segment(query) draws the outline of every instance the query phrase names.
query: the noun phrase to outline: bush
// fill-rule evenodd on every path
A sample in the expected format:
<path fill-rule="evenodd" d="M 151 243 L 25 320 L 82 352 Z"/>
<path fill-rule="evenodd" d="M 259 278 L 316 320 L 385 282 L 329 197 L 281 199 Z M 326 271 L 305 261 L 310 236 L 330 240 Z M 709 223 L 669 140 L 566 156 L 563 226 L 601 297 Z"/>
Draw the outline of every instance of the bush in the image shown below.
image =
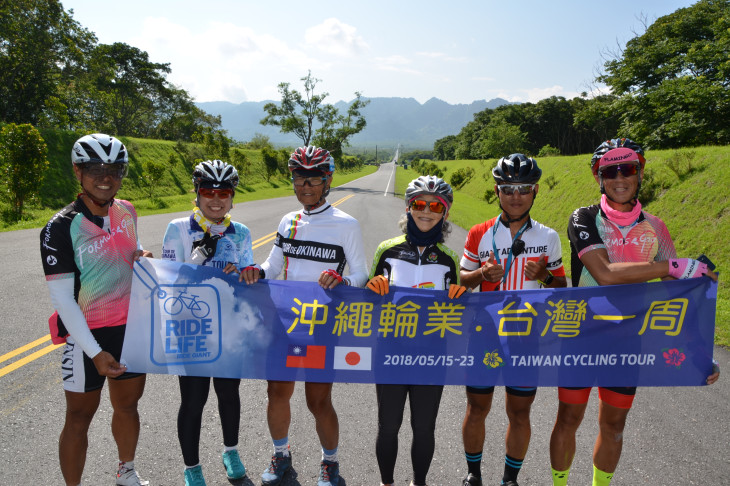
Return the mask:
<path fill-rule="evenodd" d="M 453 188 L 457 190 L 463 187 L 467 183 L 471 180 L 475 172 L 473 168 L 469 166 L 463 168 L 457 169 L 452 175 L 450 179 L 450 183 Z"/>
<path fill-rule="evenodd" d="M 560 150 L 554 147 L 553 147 L 549 144 L 548 144 L 544 146 L 539 150 L 537 157 L 548 157 L 559 156 L 561 155 Z"/>

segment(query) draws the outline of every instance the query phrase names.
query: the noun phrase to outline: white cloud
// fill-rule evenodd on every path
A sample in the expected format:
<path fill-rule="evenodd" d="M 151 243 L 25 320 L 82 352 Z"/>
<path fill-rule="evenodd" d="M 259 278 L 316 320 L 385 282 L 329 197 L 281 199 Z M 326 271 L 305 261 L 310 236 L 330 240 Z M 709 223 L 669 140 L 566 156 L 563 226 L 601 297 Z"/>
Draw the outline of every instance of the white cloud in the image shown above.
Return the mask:
<path fill-rule="evenodd" d="M 413 62 L 409 59 L 400 55 L 393 55 L 386 57 L 378 57 L 374 59 L 375 63 L 375 68 L 381 70 L 420 75 L 421 72 L 408 66 L 410 66 Z"/>
<path fill-rule="evenodd" d="M 465 63 L 470 60 L 466 57 L 458 57 L 450 56 L 444 53 L 440 52 L 417 52 L 416 54 L 419 56 L 436 60 L 447 62 L 452 62 Z"/>
<path fill-rule="evenodd" d="M 172 72 L 168 79 L 174 84 L 182 86 L 198 101 L 226 100 L 237 102 L 253 99 L 267 99 L 278 98 L 277 84 L 288 77 L 291 72 L 304 73 L 317 62 L 301 50 L 289 46 L 286 42 L 270 34 L 261 34 L 250 28 L 238 26 L 228 22 L 211 22 L 202 25 L 199 30 L 194 31 L 163 18 L 145 18 L 140 36 L 133 40 L 133 44 L 148 52 L 153 61 L 163 60 L 171 64 Z"/>
<path fill-rule="evenodd" d="M 356 33 L 357 29 L 350 25 L 346 24 L 335 18 L 330 18 L 325 20 L 320 24 L 310 28 L 305 31 L 304 38 L 306 45 L 316 48 L 324 52 L 335 55 L 345 57 L 355 57 L 360 55 L 368 50 L 368 46 L 364 39 Z"/>

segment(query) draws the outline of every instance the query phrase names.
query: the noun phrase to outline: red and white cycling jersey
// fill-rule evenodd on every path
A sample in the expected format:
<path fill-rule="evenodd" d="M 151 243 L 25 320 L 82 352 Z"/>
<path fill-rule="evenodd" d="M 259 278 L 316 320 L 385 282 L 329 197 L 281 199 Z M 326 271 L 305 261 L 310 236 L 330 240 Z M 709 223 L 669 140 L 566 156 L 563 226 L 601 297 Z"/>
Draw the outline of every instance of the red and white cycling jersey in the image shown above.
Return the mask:
<path fill-rule="evenodd" d="M 501 285 L 485 281 L 480 284 L 480 291 L 537 289 L 541 288 L 541 284 L 535 280 L 526 280 L 524 273 L 525 266 L 528 261 L 538 261 L 543 255 L 547 255 L 547 268 L 554 276 L 561 277 L 566 275 L 562 262 L 562 252 L 560 239 L 556 231 L 530 218 L 520 238 L 525 242 L 525 249 L 522 253 L 512 260 L 506 280 Z M 468 233 L 463 255 L 460 264 L 465 270 L 472 271 L 478 269 L 486 263 L 496 248 L 498 257 L 495 262 L 501 263 L 506 272 L 513 241 L 509 227 L 498 221 L 499 216 L 473 226 Z"/>

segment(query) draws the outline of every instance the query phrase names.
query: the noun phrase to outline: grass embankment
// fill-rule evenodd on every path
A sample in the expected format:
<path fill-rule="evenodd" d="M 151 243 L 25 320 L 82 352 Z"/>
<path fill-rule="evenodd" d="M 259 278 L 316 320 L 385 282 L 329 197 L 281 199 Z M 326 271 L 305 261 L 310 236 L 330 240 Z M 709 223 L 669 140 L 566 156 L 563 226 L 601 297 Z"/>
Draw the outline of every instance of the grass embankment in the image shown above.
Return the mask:
<path fill-rule="evenodd" d="M 197 159 L 209 159 L 198 145 L 159 140 L 141 139 L 122 137 L 130 156 L 129 172 L 118 194 L 118 198 L 130 200 L 134 203 L 139 215 L 146 215 L 190 210 L 194 197 L 191 175 Z M 79 191 L 78 183 L 74 177 L 70 161 L 70 150 L 80 134 L 55 130 L 41 132 L 48 146 L 49 168 L 41 184 L 40 199 L 29 204 L 21 221 L 9 221 L 7 208 L 0 207 L 4 216 L 0 222 L 0 231 L 42 227 L 60 209 L 74 199 Z M 286 196 L 293 194 L 287 173 L 267 180 L 261 151 L 232 148 L 246 157 L 245 169 L 239 172 L 241 179 L 235 201 L 241 202 Z M 363 166 L 360 170 L 347 172 L 336 171 L 333 181 L 334 187 L 376 171 L 376 166 Z M 161 180 L 151 184 L 145 173 L 145 164 L 151 161 L 164 164 L 166 170 Z"/>
<path fill-rule="evenodd" d="M 641 198 L 645 210 L 663 219 L 667 225 L 680 257 L 696 257 L 703 252 L 712 259 L 720 272 L 724 272 L 730 259 L 730 246 L 725 242 L 730 232 L 730 201 L 728 188 L 730 184 L 730 147 L 701 147 L 689 149 L 649 151 Z M 570 253 L 566 230 L 569 217 L 574 209 L 597 203 L 600 196 L 597 185 L 589 170 L 589 155 L 541 158 L 538 161 L 543 173 L 538 196 L 530 216 L 555 229 L 561 237 L 564 263 L 569 273 Z M 497 160 L 461 160 L 436 163 L 444 171 L 447 182 L 453 172 L 460 168 L 470 166 L 476 171 L 474 177 L 455 193 L 455 202 L 449 218 L 464 229 L 499 214 L 498 202 L 488 203 L 484 198 L 485 189 L 494 185 L 490 170 Z M 730 290 L 721 275 L 718 296 L 716 327 L 716 344 L 730 347 Z M 419 175 L 410 169 L 397 171 L 396 186 L 402 195 L 408 182 Z"/>

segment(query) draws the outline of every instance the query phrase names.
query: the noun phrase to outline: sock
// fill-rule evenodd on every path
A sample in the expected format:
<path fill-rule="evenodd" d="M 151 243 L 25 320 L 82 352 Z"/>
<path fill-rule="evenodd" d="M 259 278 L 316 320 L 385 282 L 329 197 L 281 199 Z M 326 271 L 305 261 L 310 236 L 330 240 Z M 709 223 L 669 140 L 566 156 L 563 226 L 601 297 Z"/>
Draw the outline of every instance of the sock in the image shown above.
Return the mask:
<path fill-rule="evenodd" d="M 285 457 L 290 455 L 290 451 L 288 439 L 288 436 L 282 439 L 273 440 L 274 449 L 274 453 L 280 453 Z"/>
<path fill-rule="evenodd" d="M 192 469 L 201 465 L 201 463 L 199 463 L 193 466 L 186 466 L 185 469 L 186 470 Z"/>
<path fill-rule="evenodd" d="M 224 444 L 224 449 L 223 451 L 224 453 L 232 450 L 237 450 L 237 445 L 231 446 L 225 446 Z"/>
<path fill-rule="evenodd" d="M 130 461 L 126 462 L 119 460 L 118 468 L 118 472 L 122 470 L 122 468 L 126 469 L 127 470 L 133 470 L 134 468 L 134 461 Z"/>
<path fill-rule="evenodd" d="M 513 458 L 508 455 L 505 455 L 505 462 L 504 473 L 502 481 L 503 484 L 509 481 L 513 481 L 516 482 L 517 478 L 523 463 L 524 458 L 521 460 Z"/>
<path fill-rule="evenodd" d="M 551 467 L 552 475 L 553 486 L 567 486 L 567 482 L 570 468 L 564 471 L 557 471 Z"/>
<path fill-rule="evenodd" d="M 593 479 L 592 486 L 609 486 L 614 474 L 615 473 L 608 473 L 600 470 L 593 464 Z"/>
<path fill-rule="evenodd" d="M 331 450 L 328 450 L 323 447 L 322 448 L 322 460 L 325 461 L 334 462 L 338 462 L 338 446 Z"/>
<path fill-rule="evenodd" d="M 481 479 L 481 471 L 482 451 L 474 453 L 466 452 L 465 450 L 465 455 L 467 463 L 468 469 L 468 473 L 476 477 Z"/>

